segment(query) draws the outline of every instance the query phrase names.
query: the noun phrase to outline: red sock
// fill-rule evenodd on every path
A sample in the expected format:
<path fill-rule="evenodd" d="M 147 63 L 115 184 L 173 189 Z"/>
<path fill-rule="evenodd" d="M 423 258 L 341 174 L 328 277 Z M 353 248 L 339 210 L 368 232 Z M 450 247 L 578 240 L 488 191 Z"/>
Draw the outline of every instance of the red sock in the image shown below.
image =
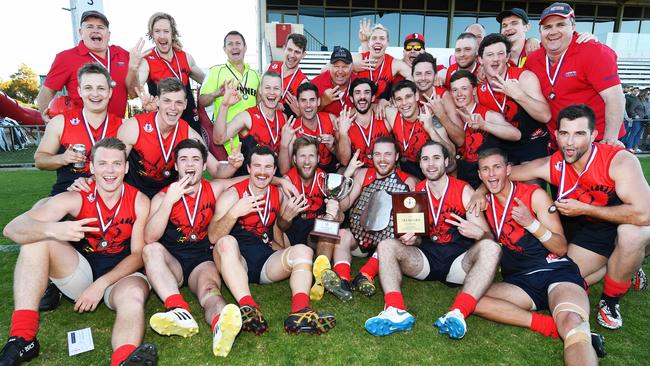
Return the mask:
<path fill-rule="evenodd" d="M 111 359 L 111 366 L 119 366 L 120 363 L 128 358 L 131 353 L 137 348 L 135 345 L 130 344 L 126 344 L 117 348 L 113 353 Z"/>
<path fill-rule="evenodd" d="M 559 338 L 559 335 L 554 320 L 551 316 L 532 312 L 532 320 L 530 325 L 530 329 L 534 331 L 542 334 L 549 337 L 555 338 Z"/>
<path fill-rule="evenodd" d="M 607 273 L 604 280 L 603 295 L 614 298 L 621 296 L 627 292 L 631 284 L 631 279 L 624 282 L 617 282 L 612 279 Z"/>
<path fill-rule="evenodd" d="M 402 310 L 406 310 L 406 308 L 403 297 L 401 293 L 402 292 L 387 292 L 389 293 L 385 293 L 384 298 L 386 308 L 391 307 L 391 306 L 398 309 Z"/>
<path fill-rule="evenodd" d="M 310 299 L 308 294 L 306 293 L 300 292 L 293 295 L 292 300 L 291 312 L 295 312 L 309 306 Z"/>
<path fill-rule="evenodd" d="M 21 337 L 28 341 L 34 339 L 36 335 L 38 328 L 39 315 L 38 311 L 30 310 L 15 310 L 12 316 L 10 332 L 10 337 L 16 336 L 17 337 Z"/>
<path fill-rule="evenodd" d="M 474 311 L 476 307 L 477 301 L 473 296 L 469 294 L 464 292 L 460 292 L 457 296 L 453 304 L 449 310 L 458 309 L 462 313 L 465 318 L 469 317 Z"/>
<path fill-rule="evenodd" d="M 333 269 L 336 274 L 342 279 L 344 279 L 348 281 L 351 281 L 351 270 L 350 263 L 344 262 L 339 262 L 334 265 Z"/>
<path fill-rule="evenodd" d="M 373 256 L 369 258 L 369 259 L 360 270 L 361 273 L 365 275 L 368 279 L 372 281 L 377 274 L 379 269 L 378 264 L 379 266 L 378 260 L 375 256 L 374 253 Z"/>
<path fill-rule="evenodd" d="M 259 306 L 256 302 L 251 295 L 247 295 L 245 296 L 244 296 L 238 300 L 238 303 L 240 307 L 246 305 L 247 305 L 259 308 Z"/>
<path fill-rule="evenodd" d="M 184 309 L 189 312 L 190 312 L 190 310 L 189 306 L 181 294 L 174 294 L 167 297 L 164 301 L 164 305 L 166 310 L 170 310 L 176 308 L 180 308 Z"/>
<path fill-rule="evenodd" d="M 212 321 L 211 326 L 211 327 L 213 334 L 216 327 L 218 321 L 220 317 L 220 313 L 216 315 Z"/>

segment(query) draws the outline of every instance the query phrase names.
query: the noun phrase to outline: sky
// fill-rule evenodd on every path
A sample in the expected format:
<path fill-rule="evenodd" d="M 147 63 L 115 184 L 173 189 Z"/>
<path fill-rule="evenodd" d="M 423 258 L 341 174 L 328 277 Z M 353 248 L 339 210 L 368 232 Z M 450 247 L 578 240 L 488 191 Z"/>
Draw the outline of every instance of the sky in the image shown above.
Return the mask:
<path fill-rule="evenodd" d="M 231 16 L 238 13 L 237 9 L 228 6 L 234 2 L 227 0 L 162 0 L 152 1 L 130 0 L 103 0 L 104 12 L 110 22 L 111 44 L 118 45 L 129 51 L 141 37 L 145 37 L 147 29 L 147 21 L 154 12 L 161 11 L 170 13 L 176 20 L 184 49 L 192 55 L 199 66 L 205 69 L 225 61 L 225 56 L 222 49 L 223 36 L 231 29 L 240 29 L 247 39 L 254 40 L 255 34 L 242 28 L 242 17 Z M 18 69 L 21 63 L 25 63 L 41 76 L 46 74 L 57 53 L 74 46 L 70 12 L 62 9 L 69 7 L 69 0 L 35 0 L 31 1 L 3 0 L 0 4 L 0 13 L 2 17 L 0 24 L 0 41 L 3 51 L 0 60 L 0 79 L 5 80 Z M 248 14 L 246 24 L 255 24 L 256 18 Z M 258 2 L 251 0 L 236 0 L 237 4 Z M 252 52 L 249 44 L 248 62 Z M 154 46 L 149 42 L 148 47 Z M 178 4 L 192 4 L 183 6 Z"/>

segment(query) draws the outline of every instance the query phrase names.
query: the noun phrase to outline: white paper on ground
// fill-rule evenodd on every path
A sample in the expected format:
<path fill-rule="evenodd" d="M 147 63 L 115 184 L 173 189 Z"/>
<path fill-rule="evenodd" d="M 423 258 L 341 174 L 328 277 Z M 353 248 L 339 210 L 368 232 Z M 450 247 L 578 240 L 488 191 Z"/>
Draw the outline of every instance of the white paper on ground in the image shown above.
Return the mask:
<path fill-rule="evenodd" d="M 69 356 L 72 356 L 89 351 L 94 349 L 94 345 L 91 331 L 90 327 L 78 330 L 67 332 L 68 340 Z"/>

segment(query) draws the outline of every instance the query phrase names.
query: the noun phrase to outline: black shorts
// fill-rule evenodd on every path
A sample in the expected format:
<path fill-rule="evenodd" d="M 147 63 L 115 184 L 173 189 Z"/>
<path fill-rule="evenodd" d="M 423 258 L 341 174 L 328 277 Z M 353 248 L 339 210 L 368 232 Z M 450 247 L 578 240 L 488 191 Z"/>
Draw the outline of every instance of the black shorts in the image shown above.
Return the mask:
<path fill-rule="evenodd" d="M 609 258 L 615 248 L 615 242 L 617 235 L 617 231 L 618 225 L 612 223 L 599 221 L 595 222 L 588 221 L 583 218 L 562 217 L 562 221 L 564 228 L 566 237 L 568 242 L 579 246 L 605 257 Z"/>
<path fill-rule="evenodd" d="M 247 271 L 249 283 L 260 283 L 261 272 L 265 263 L 274 252 L 274 250 L 267 244 L 263 242 L 262 238 L 252 233 L 241 230 L 237 234 L 230 233 L 234 236 L 238 243 L 240 253 L 244 258 L 246 262 L 248 270 Z"/>
<path fill-rule="evenodd" d="M 560 263 L 554 263 L 552 267 L 539 269 L 528 273 L 523 273 L 503 276 L 503 282 L 517 286 L 527 293 L 534 303 L 536 310 L 548 310 L 549 306 L 548 301 L 548 290 L 549 286 L 555 283 L 564 282 L 574 283 L 582 288 L 586 288 L 584 279 L 581 276 L 577 265 L 570 261 Z"/>
<path fill-rule="evenodd" d="M 479 177 L 478 172 L 478 162 L 468 162 L 462 159 L 457 161 L 457 178 L 466 182 L 474 189 L 481 185 L 482 182 Z"/>
<path fill-rule="evenodd" d="M 93 280 L 97 280 L 97 279 L 110 271 L 116 266 L 125 258 L 130 255 L 130 249 L 123 249 L 120 253 L 112 254 L 105 254 L 100 252 L 96 252 L 86 253 L 80 250 L 80 252 L 87 260 L 90 265 L 92 272 L 93 276 Z"/>
<path fill-rule="evenodd" d="M 290 227 L 285 233 L 289 239 L 291 245 L 302 244 L 308 245 L 309 234 L 313 230 L 314 226 L 315 219 L 313 218 L 309 219 L 305 218 L 301 218 L 300 215 L 293 219 L 292 223 Z"/>
<path fill-rule="evenodd" d="M 168 251 L 179 263 L 182 269 L 183 285 L 187 285 L 189 277 L 195 268 L 202 263 L 207 261 L 212 262 L 214 261 L 213 257 L 213 253 L 210 247 L 210 243 L 207 238 L 195 244 L 180 246 L 181 245 L 171 246 L 164 246 Z"/>
<path fill-rule="evenodd" d="M 524 142 L 518 141 L 514 143 L 503 142 L 502 147 L 508 155 L 508 161 L 514 165 L 518 165 L 524 162 L 532 161 L 533 160 L 544 157 L 549 156 L 548 142 L 547 138 L 538 139 Z"/>
<path fill-rule="evenodd" d="M 430 272 L 424 280 L 427 281 L 439 281 L 450 287 L 456 287 L 460 284 L 451 283 L 446 281 L 449 272 L 453 262 L 460 256 L 470 249 L 472 245 L 458 244 L 452 243 L 443 245 L 435 243 L 427 237 L 423 237 L 421 244 L 417 248 L 421 250 L 424 254 L 429 264 Z"/>

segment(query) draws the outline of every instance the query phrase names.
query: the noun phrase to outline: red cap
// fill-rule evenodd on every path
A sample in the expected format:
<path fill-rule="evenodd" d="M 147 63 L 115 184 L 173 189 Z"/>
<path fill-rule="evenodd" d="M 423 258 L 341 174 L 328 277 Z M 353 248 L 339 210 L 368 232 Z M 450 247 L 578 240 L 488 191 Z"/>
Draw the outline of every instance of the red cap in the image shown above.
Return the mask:
<path fill-rule="evenodd" d="M 419 42 L 423 47 L 425 44 L 425 40 L 423 35 L 418 33 L 414 33 L 407 36 L 406 37 L 404 41 L 404 48 L 408 43 L 413 42 Z"/>

